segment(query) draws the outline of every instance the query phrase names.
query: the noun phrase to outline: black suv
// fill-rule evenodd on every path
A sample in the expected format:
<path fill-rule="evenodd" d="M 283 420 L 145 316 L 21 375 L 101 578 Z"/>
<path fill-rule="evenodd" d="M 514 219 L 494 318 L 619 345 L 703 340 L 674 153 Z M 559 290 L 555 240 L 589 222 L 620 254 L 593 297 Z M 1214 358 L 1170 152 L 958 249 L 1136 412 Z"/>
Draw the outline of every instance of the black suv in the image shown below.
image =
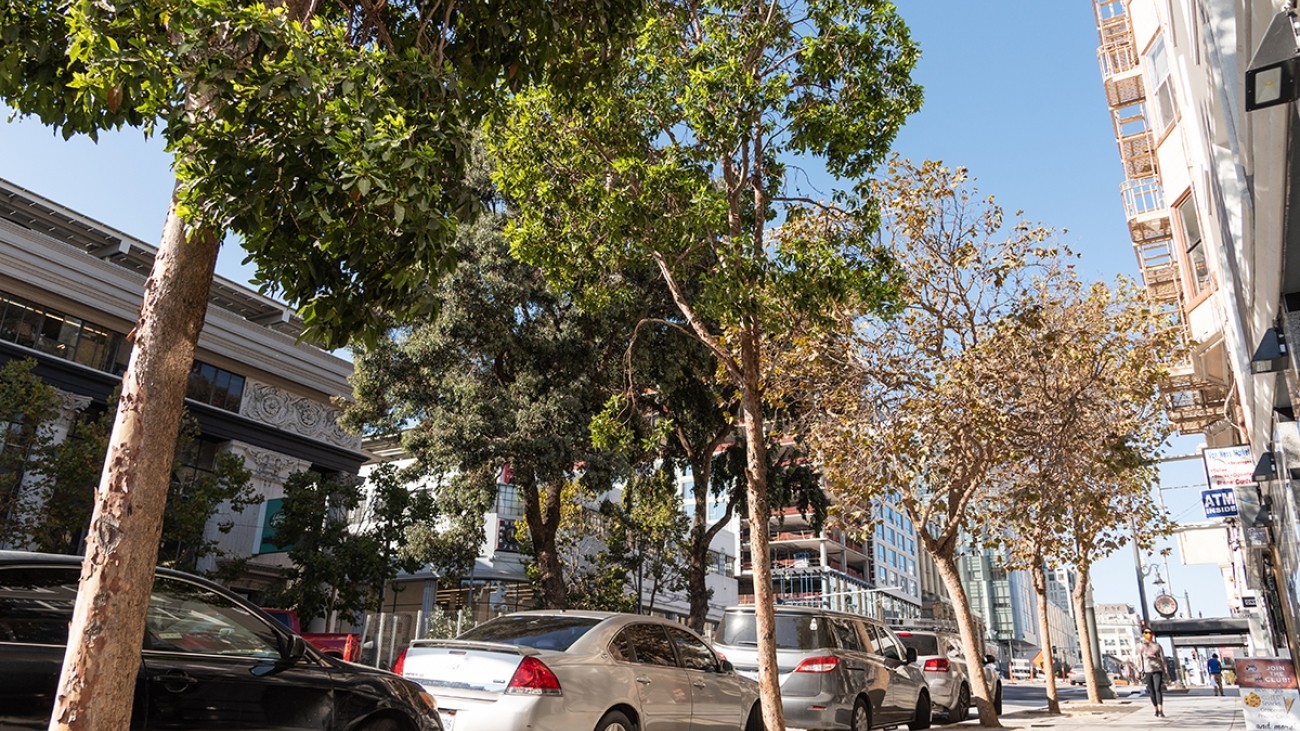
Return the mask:
<path fill-rule="evenodd" d="M 134 693 L 131 729 L 329 729 L 341 731 L 442 731 L 432 698 L 414 683 L 387 672 L 350 664 L 323 655 L 251 604 L 208 581 L 179 572 L 158 569 L 149 605 L 142 659 Z M 80 576 L 82 558 L 0 550 L 0 731 L 46 728 L 51 714 Z"/>

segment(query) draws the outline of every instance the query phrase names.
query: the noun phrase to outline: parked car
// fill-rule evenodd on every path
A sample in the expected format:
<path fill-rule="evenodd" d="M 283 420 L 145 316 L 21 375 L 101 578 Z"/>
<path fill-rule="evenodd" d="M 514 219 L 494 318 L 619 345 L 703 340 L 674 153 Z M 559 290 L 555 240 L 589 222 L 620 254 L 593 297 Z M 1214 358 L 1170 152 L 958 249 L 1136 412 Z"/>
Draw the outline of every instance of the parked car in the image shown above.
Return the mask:
<path fill-rule="evenodd" d="M 360 636 L 354 633 L 305 633 L 301 631 L 301 624 L 295 610 L 262 608 L 268 615 L 290 629 L 324 654 L 351 662 L 357 662 L 361 655 L 362 644 Z"/>
<path fill-rule="evenodd" d="M 958 636 L 950 632 L 937 630 L 896 628 L 896 634 L 905 646 L 916 651 L 918 663 L 921 667 L 927 680 L 935 710 L 951 723 L 964 721 L 968 717 L 972 702 L 971 670 Z M 994 710 L 1000 715 L 1002 711 L 1002 685 L 995 663 L 991 664 L 983 656 L 978 667 L 983 673 L 993 700 Z"/>
<path fill-rule="evenodd" d="M 415 640 L 394 667 L 435 696 L 447 731 L 673 731 L 686 728 L 762 731 L 757 684 L 739 675 L 696 634 L 678 623 L 649 616 L 589 611 L 526 611 L 497 617 L 450 640 Z"/>
<path fill-rule="evenodd" d="M 915 652 L 905 647 L 887 626 L 863 616 L 807 607 L 779 606 L 775 608 L 777 665 L 785 718 L 790 727 L 853 731 L 906 724 L 911 730 L 930 728 L 932 704 L 924 676 L 917 665 Z M 738 673 L 756 678 L 758 669 L 754 606 L 726 608 L 715 632 L 715 648 L 733 663 Z"/>
<path fill-rule="evenodd" d="M 253 605 L 213 583 L 175 571 L 158 568 L 147 612 L 146 630 L 134 695 L 131 729 L 331 729 L 341 731 L 443 731 L 433 698 L 416 684 L 388 672 L 358 666 L 325 656 Z M 80 576 L 82 558 L 0 550 L 0 731 L 47 728 L 52 711 Z"/>

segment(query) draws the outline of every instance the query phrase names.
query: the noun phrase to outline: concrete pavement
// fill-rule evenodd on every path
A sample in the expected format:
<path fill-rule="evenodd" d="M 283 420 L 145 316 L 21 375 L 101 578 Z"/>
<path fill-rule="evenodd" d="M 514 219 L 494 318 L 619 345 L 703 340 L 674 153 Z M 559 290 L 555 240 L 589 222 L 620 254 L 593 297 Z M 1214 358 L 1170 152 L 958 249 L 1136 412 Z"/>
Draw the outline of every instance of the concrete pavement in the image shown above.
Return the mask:
<path fill-rule="evenodd" d="M 1244 731 L 1245 725 L 1242 715 L 1240 698 L 1235 687 L 1229 687 L 1225 696 L 1217 697 L 1207 688 L 1195 688 L 1185 693 L 1172 693 L 1165 696 L 1165 718 L 1154 717 L 1154 708 L 1144 694 L 1127 695 L 1095 707 L 1086 701 L 1067 701 L 1062 704 L 1062 716 L 1049 716 L 1044 709 L 1013 711 L 1001 716 L 1003 727 L 1026 729 L 1054 729 L 1058 731 L 1089 731 L 1100 728 L 1122 731 L 1180 731 L 1184 730 L 1223 731 Z M 961 729 L 978 728 L 978 721 L 968 719 L 965 723 L 940 726 L 934 728 Z"/>

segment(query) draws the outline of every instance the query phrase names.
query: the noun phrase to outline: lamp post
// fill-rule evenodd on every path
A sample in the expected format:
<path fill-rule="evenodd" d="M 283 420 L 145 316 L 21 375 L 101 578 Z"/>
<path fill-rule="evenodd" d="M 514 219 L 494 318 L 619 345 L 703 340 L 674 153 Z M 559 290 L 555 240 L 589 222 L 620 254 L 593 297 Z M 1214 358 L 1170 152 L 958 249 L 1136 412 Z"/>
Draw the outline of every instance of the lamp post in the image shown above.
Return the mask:
<path fill-rule="evenodd" d="M 1093 680 L 1098 692 L 1098 697 L 1103 700 L 1108 700 L 1116 697 L 1108 676 L 1104 669 L 1104 664 L 1102 660 L 1099 636 L 1096 620 L 1094 603 L 1091 582 L 1089 582 L 1085 599 L 1084 619 L 1088 637 L 1084 638 L 1090 645 L 1094 661 L 1093 670 Z"/>

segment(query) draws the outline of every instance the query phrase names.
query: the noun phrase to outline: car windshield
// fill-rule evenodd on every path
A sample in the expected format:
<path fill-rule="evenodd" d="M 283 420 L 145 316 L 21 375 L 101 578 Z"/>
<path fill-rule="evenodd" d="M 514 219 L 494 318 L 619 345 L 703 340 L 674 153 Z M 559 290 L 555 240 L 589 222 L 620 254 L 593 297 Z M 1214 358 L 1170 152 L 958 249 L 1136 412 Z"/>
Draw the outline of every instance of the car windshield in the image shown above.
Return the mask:
<path fill-rule="evenodd" d="M 905 631 L 897 631 L 896 634 L 900 641 L 907 647 L 915 649 L 918 656 L 929 656 L 940 655 L 938 639 L 936 635 L 916 634 Z"/>
<path fill-rule="evenodd" d="M 593 617 L 538 615 L 520 615 L 499 617 L 459 635 L 457 639 L 508 644 L 531 647 L 537 649 L 564 651 L 602 620 Z"/>
<path fill-rule="evenodd" d="M 775 618 L 776 628 L 776 649 L 795 650 L 811 650 L 831 646 L 827 632 L 825 620 L 814 615 L 794 614 L 782 614 L 778 613 Z M 735 646 L 757 646 L 755 619 L 754 614 L 749 612 L 731 612 L 725 613 L 715 635 L 720 644 Z"/>

